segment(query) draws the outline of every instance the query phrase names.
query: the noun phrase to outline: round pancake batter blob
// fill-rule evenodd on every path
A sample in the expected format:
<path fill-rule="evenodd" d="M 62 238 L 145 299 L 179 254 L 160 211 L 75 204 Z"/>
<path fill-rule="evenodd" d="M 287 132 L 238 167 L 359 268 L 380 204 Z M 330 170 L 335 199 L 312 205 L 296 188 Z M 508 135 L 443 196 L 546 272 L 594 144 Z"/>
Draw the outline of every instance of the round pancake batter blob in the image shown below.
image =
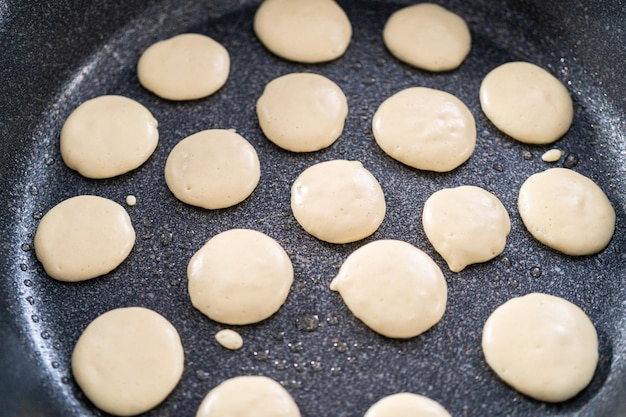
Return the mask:
<path fill-rule="evenodd" d="M 201 34 L 185 33 L 153 44 L 142 53 L 137 65 L 137 73 L 139 81 L 144 88 L 165 99 L 178 101 L 200 99 L 211 95 L 221 88 L 227 80 L 230 69 L 230 58 L 228 52 L 221 44 L 209 37 Z"/>
<path fill-rule="evenodd" d="M 452 417 L 438 402 L 426 397 L 416 394 L 404 392 L 387 396 L 381 399 L 369 408 L 363 417 L 400 417 L 404 416 L 419 417 Z"/>
<path fill-rule="evenodd" d="M 300 417 L 301 415 L 297 405 L 287 390 L 277 382 L 265 376 L 239 376 L 227 380 L 218 385 L 207 394 L 196 413 L 196 417 L 221 417 L 226 416 L 249 417 Z"/>
<path fill-rule="evenodd" d="M 84 177 L 96 179 L 110 178 L 126 173 L 139 167 L 150 157 L 156 148 L 159 136 L 157 128 L 158 123 L 147 108 L 132 99 L 121 96 L 109 95 L 88 100 L 76 108 L 65 121 L 60 136 L 60 147 L 62 159 L 68 167 L 79 172 Z"/>
<path fill-rule="evenodd" d="M 451 271 L 458 272 L 464 269 L 468 265 L 487 261 L 502 253 L 505 247 L 507 237 L 511 229 L 510 218 L 505 208 L 497 197 L 491 193 L 479 187 L 471 186 L 462 186 L 439 190 L 430 196 L 425 203 L 422 216 L 423 227 L 427 237 L 435 249 L 446 261 Z"/>
<path fill-rule="evenodd" d="M 333 160 L 316 164 L 303 171 L 291 187 L 291 207 L 295 218 L 306 231 L 317 238 L 330 243 L 346 243 L 360 240 L 374 233 L 383 221 L 386 211 L 386 204 L 382 188 L 374 176 L 357 161 Z"/>
<path fill-rule="evenodd" d="M 381 149 L 391 157 L 416 169 L 440 172 L 451 171 L 466 161 L 472 155 L 476 141 L 476 129 L 473 115 L 463 102 L 449 93 L 424 87 L 412 87 L 401 91 L 391 96 L 382 103 L 374 115 L 372 123 L 374 137 Z"/>
<path fill-rule="evenodd" d="M 294 152 L 308 152 L 315 151 L 328 147 L 338 139 L 343 130 L 348 111 L 347 99 L 339 86 L 324 76 L 311 73 L 292 73 L 277 78 L 268 83 L 262 95 L 257 102 L 256 111 L 261 128 L 268 139 L 279 147 Z"/>
<path fill-rule="evenodd" d="M 554 142 L 563 136 L 570 128 L 573 118 L 573 105 L 572 100 L 565 86 L 549 72 L 538 66 L 527 62 L 508 62 L 494 69 L 483 80 L 480 89 L 480 101 L 483 112 L 498 129 L 518 141 L 531 144 L 548 144 Z"/>
<path fill-rule="evenodd" d="M 48 275 L 57 280 L 71 282 L 82 281 L 104 275 L 119 266 L 129 255 L 135 243 L 135 232 L 128 214 L 120 204 L 106 198 L 90 195 L 81 195 L 65 200 L 54 207 L 44 215 L 39 224 L 34 239 L 34 247 L 36 255 Z"/>
<path fill-rule="evenodd" d="M 188 204 L 208 209 L 220 209 L 235 205 L 246 199 L 255 189 L 260 179 L 260 163 L 255 149 L 248 141 L 233 131 L 218 129 L 211 129 L 196 133 L 180 141 L 172 150 L 167 159 L 165 167 L 165 179 L 168 187 L 175 197 Z"/>
<path fill-rule="evenodd" d="M 184 364 L 184 351 L 177 331 L 164 317 L 149 309 L 138 307 L 128 307 L 109 311 L 98 317 L 88 325 L 76 343 L 71 360 L 72 371 L 77 383 L 88 398 L 100 409 L 108 413 L 119 416 L 133 416 L 147 411 L 158 405 L 168 396 L 178 383 L 182 375 Z"/>
<path fill-rule="evenodd" d="M 524 224 L 528 231 L 540 242 L 567 255 L 579 256 L 595 254 L 603 250 L 609 243 L 615 230 L 616 215 L 612 205 L 603 191 L 590 179 L 569 169 L 563 168 L 553 168 L 530 176 L 521 187 L 518 198 L 518 209 Z"/>
<path fill-rule="evenodd" d="M 275 55 L 288 60 L 304 63 L 319 63 L 333 60 L 344 54 L 350 42 L 352 35 L 352 27 L 346 14 L 334 0 L 265 0 L 258 9 L 254 17 L 254 31 L 263 45 Z"/>
<path fill-rule="evenodd" d="M 517 391 L 541 401 L 554 402 L 564 401 L 576 395 L 590 383 L 598 363 L 598 340 L 596 331 L 591 321 L 581 309 L 572 303 L 559 297 L 538 293 L 534 293 L 511 299 L 496 309 L 485 323 L 482 338 L 482 348 L 487 362 L 498 376 Z"/>
<path fill-rule="evenodd" d="M 430 3 L 420 3 L 400 9 L 392 14 L 386 23 L 383 32 L 383 40 L 385 45 L 394 56 L 401 61 L 421 69 L 435 72 L 452 70 L 460 66 L 470 52 L 471 46 L 471 36 L 468 26 L 460 16 L 436 4 Z"/>
<path fill-rule="evenodd" d="M 366 244 L 348 256 L 330 285 L 331 290 L 339 292 L 350 311 L 370 328 L 380 334 L 392 338 L 410 338 L 419 335 L 438 323 L 444 314 L 447 301 L 447 286 L 444 275 L 436 264 L 426 253 L 406 242 L 395 240 L 380 240 Z"/>
<path fill-rule="evenodd" d="M 193 306 L 214 321 L 232 325 L 241 325 L 259 322 L 271 316 L 284 304 L 293 281 L 294 274 L 291 260 L 278 242 L 261 232 L 245 229 L 233 229 L 221 233 L 208 240 L 206 244 L 192 256 L 187 268 L 188 282 L 188 289 Z"/>

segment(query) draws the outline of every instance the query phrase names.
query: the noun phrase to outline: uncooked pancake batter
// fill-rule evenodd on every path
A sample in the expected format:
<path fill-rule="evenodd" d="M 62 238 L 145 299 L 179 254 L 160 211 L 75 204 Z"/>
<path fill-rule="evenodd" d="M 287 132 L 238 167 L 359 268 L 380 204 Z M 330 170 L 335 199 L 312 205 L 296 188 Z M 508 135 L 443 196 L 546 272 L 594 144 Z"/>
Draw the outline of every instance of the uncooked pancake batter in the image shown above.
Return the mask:
<path fill-rule="evenodd" d="M 205 35 L 192 33 L 186 33 L 155 43 L 143 52 L 137 64 L 137 73 L 139 81 L 143 87 L 164 99 L 175 100 L 193 100 L 209 96 L 221 88 L 227 80 L 230 69 L 230 58 L 228 52 L 220 43 Z"/>
<path fill-rule="evenodd" d="M 437 402 L 427 397 L 411 393 L 405 392 L 387 396 L 379 400 L 368 409 L 363 417 L 451 417 L 451 415 Z"/>
<path fill-rule="evenodd" d="M 431 3 L 419 3 L 401 9 L 393 13 L 386 23 L 383 32 L 383 38 L 385 45 L 396 58 L 415 67 L 430 71 L 445 71 L 452 70 L 460 66 L 470 52 L 471 46 L 471 35 L 467 25 L 461 17 L 439 5 Z"/>
<path fill-rule="evenodd" d="M 255 149 L 248 141 L 233 131 L 218 129 L 211 129 L 196 133 L 180 141 L 171 151 L 165 166 L 165 180 L 170 191 L 180 200 L 188 204 L 209 209 L 217 209 L 229 207 L 239 203 L 246 199 L 255 189 L 260 179 L 260 163 Z"/>
<path fill-rule="evenodd" d="M 487 261 L 502 253 L 505 247 L 507 237 L 511 228 L 509 216 L 505 208 L 497 197 L 491 193 L 479 187 L 471 186 L 462 186 L 439 190 L 430 196 L 425 203 L 422 216 L 422 223 L 427 237 L 435 249 L 446 261 L 453 272 L 458 272 L 462 270 L 468 265 Z"/>
<path fill-rule="evenodd" d="M 240 349 L 243 345 L 243 340 L 240 334 L 233 330 L 229 329 L 223 329 L 216 333 L 215 337 L 218 343 L 225 348 L 231 350 L 236 350 Z"/>
<path fill-rule="evenodd" d="M 366 244 L 352 253 L 345 261 L 330 285 L 331 290 L 338 291 L 352 313 L 374 331 L 391 338 L 411 338 L 424 332 L 439 322 L 444 313 L 447 301 L 447 286 L 444 275 L 436 264 L 427 254 L 407 242 L 395 240 L 380 240 Z"/>
<path fill-rule="evenodd" d="M 300 225 L 310 234 L 321 240 L 332 243 L 345 243 L 357 241 L 374 233 L 383 221 L 386 210 L 386 205 L 383 191 L 375 177 L 357 161 L 333 160 L 316 164 L 303 171 L 293 184 L 291 191 L 291 206 L 294 216 Z"/>
<path fill-rule="evenodd" d="M 393 158 L 405 164 L 418 169 L 440 172 L 451 171 L 467 160 L 473 152 L 476 140 L 476 129 L 473 115 L 464 103 L 454 96 L 443 91 L 422 87 L 411 87 L 394 94 L 383 102 L 374 115 L 372 123 L 373 133 L 376 141 L 383 151 Z"/>
<path fill-rule="evenodd" d="M 73 111 L 64 123 L 60 136 L 60 145 L 61 155 L 66 165 L 88 178 L 100 179 L 113 177 L 126 173 L 139 167 L 150 157 L 156 148 L 159 136 L 157 128 L 158 123 L 149 110 L 139 103 L 129 98 L 121 96 L 110 95 L 97 97 L 83 103 Z"/>
<path fill-rule="evenodd" d="M 103 314 L 90 323 L 81 335 L 74 348 L 71 361 L 72 371 L 76 381 L 89 400 L 102 410 L 108 413 L 120 416 L 129 416 L 146 412 L 161 403 L 177 385 L 183 373 L 184 361 L 184 351 L 177 331 L 164 317 L 149 309 L 138 307 L 129 307 L 112 310 Z"/>
<path fill-rule="evenodd" d="M 321 75 L 310 73 L 292 73 L 274 79 L 266 86 L 262 95 L 257 102 L 256 111 L 261 128 L 268 139 L 281 148 L 295 152 L 307 152 L 316 151 L 329 146 L 337 140 L 343 131 L 345 120 L 348 113 L 347 99 L 339 86 L 329 79 Z"/>
<path fill-rule="evenodd" d="M 333 60 L 344 54 L 350 42 L 352 35 L 352 28 L 348 17 L 338 4 L 332 0 L 265 0 L 258 9 L 254 18 L 254 30 L 259 39 L 266 48 L 278 56 L 288 60 L 305 63 L 319 63 Z"/>
<path fill-rule="evenodd" d="M 240 417 L 300 417 L 299 408 L 287 390 L 277 382 L 265 376 L 239 376 L 227 380 L 218 385 L 207 394 L 197 411 L 196 417 L 223 417 L 227 416 Z"/>
<path fill-rule="evenodd" d="M 561 150 L 557 149 L 551 149 L 542 154 L 541 159 L 545 162 L 554 162 L 558 161 L 561 157 L 563 153 Z"/>
<path fill-rule="evenodd" d="M 598 360 L 598 340 L 596 331 L 591 321 L 581 309 L 567 300 L 547 294 L 533 293 L 522 297 L 513 298 L 496 309 L 487 320 L 483 328 L 482 346 L 486 361 L 496 374 L 512 387 L 524 394 L 541 401 L 556 402 L 564 401 L 574 396 L 586 387 L 592 379 Z"/>
<path fill-rule="evenodd" d="M 34 249 L 47 274 L 57 280 L 74 282 L 94 278 L 110 272 L 122 263 L 129 255 L 135 243 L 135 232 L 128 214 L 120 204 L 106 198 L 90 195 L 82 195 L 65 200 L 54 207 L 44 215 L 39 224 L 34 239 Z"/>
<path fill-rule="evenodd" d="M 137 202 L 137 200 L 136 196 L 132 195 L 128 195 L 125 200 L 127 205 L 133 207 L 131 206 L 135 206 Z"/>
<path fill-rule="evenodd" d="M 531 144 L 546 144 L 554 142 L 560 138 L 568 131 L 573 119 L 573 103 L 568 91 L 562 83 L 549 72 L 538 66 L 527 62 L 508 62 L 494 69 L 483 80 L 480 89 L 480 101 L 482 109 L 491 122 L 500 130 L 518 141 Z"/>
<path fill-rule="evenodd" d="M 553 168 L 530 176 L 521 187 L 518 198 L 518 209 L 526 229 L 541 243 L 566 254 L 576 256 L 590 255 L 602 251 L 609 243 L 615 230 L 615 212 L 605 193 L 590 179 L 569 169 L 563 168 Z"/>
<path fill-rule="evenodd" d="M 227 324 L 240 325 L 259 322 L 273 315 L 284 304 L 290 289 L 294 275 L 291 260 L 278 242 L 261 232 L 245 229 L 232 229 L 214 236 L 199 250 L 192 257 L 187 267 L 188 289 L 193 306 L 214 321 Z"/>

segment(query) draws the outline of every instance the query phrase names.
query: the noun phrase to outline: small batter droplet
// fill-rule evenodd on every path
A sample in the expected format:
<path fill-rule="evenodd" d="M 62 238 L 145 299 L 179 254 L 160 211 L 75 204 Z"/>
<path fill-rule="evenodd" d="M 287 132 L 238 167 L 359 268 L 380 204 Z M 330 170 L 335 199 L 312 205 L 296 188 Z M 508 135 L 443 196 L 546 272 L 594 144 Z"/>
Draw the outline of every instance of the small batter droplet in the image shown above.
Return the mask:
<path fill-rule="evenodd" d="M 225 348 L 231 350 L 236 350 L 240 349 L 243 345 L 243 339 L 240 334 L 233 330 L 229 329 L 223 329 L 218 332 L 215 337 L 219 344 Z"/>

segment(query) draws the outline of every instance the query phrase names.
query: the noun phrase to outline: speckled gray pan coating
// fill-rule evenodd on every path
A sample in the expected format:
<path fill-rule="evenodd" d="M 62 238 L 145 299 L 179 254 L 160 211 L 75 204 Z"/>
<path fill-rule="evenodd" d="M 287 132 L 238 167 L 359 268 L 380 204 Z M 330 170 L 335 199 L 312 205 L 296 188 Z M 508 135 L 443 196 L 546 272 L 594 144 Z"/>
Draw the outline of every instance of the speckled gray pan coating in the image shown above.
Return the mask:
<path fill-rule="evenodd" d="M 251 30 L 256 1 L 149 1 L 43 2 L 10 0 L 0 2 L 0 230 L 0 415 L 99 416 L 71 377 L 70 357 L 73 346 L 85 326 L 99 314 L 116 307 L 138 305 L 154 309 L 169 319 L 180 332 L 186 355 L 184 377 L 171 396 L 148 416 L 192 416 L 208 390 L 230 376 L 260 373 L 282 382 L 295 398 L 305 416 L 359 416 L 381 396 L 408 390 L 436 399 L 455 416 L 609 416 L 626 414 L 626 217 L 626 52 L 626 3 L 620 0 L 606 2 L 449 0 L 439 2 L 467 19 L 473 38 L 472 52 L 458 70 L 440 74 L 426 73 L 398 62 L 385 50 L 380 33 L 387 16 L 408 2 L 340 1 L 353 23 L 354 36 L 346 55 L 336 61 L 316 66 L 295 64 L 277 58 L 264 49 Z M 589 387 L 570 401 L 554 405 L 533 401 L 505 386 L 486 365 L 480 347 L 482 325 L 491 312 L 508 299 L 534 291 L 559 295 L 582 307 L 597 327 L 600 344 L 600 363 Z M 220 327 L 192 307 L 185 287 L 188 258 L 211 236 L 233 227 L 250 227 L 276 238 L 292 257 L 296 280 L 285 305 L 276 315 L 259 324 L 238 328 L 246 343 L 240 351 L 225 351 L 213 339 Z M 365 242 L 382 238 L 403 239 L 423 249 L 444 269 L 449 288 L 448 309 L 441 322 L 425 334 L 405 342 L 381 338 L 355 319 L 328 285 L 346 256 Z M 90 192 L 123 203 L 128 194 L 137 195 L 137 205 L 127 208 L 137 231 L 137 244 L 127 261 L 104 278 L 75 284 L 57 282 L 44 275 L 31 246 L 39 218 L 62 199 Z M 478 132 L 477 147 L 469 161 L 451 173 L 439 174 L 413 170 L 386 156 L 375 144 L 369 123 L 381 101 L 403 88 L 417 85 L 443 89 L 461 98 L 475 114 Z M 594 257 L 572 258 L 543 247 L 525 231 L 516 209 L 517 189 L 528 176 L 549 166 L 567 166 L 593 179 L 604 189 L 617 211 L 617 231 L 607 249 Z M 58 136 L 64 120 L 79 103 L 101 94 L 124 94 L 146 105 L 159 121 L 161 138 L 155 154 L 140 169 L 111 180 L 87 180 L 64 166 L 59 153 Z M 378 179 L 386 193 L 388 213 L 379 231 L 364 241 L 346 245 L 325 244 L 306 234 L 293 218 L 288 202 L 291 183 L 308 165 L 336 158 L 360 160 Z M 522 145 L 498 132 L 479 109 L 478 90 L 482 78 L 494 67 L 509 60 L 527 60 L 546 68 L 567 85 L 576 106 L 573 127 L 557 145 L 566 156 L 553 165 L 543 162 L 539 156 L 551 147 Z M 175 199 L 164 184 L 163 169 L 169 150 L 185 136 L 206 128 L 234 128 L 255 146 L 262 164 L 261 183 L 249 199 L 232 208 L 212 212 L 188 206 Z M 255 117 L 255 103 L 267 81 L 292 71 L 315 71 L 332 79 L 346 92 L 350 110 L 343 136 L 327 150 L 309 154 L 294 154 L 279 149 L 263 137 Z M 420 220 L 424 200 L 437 189 L 463 184 L 479 185 L 496 194 L 511 214 L 512 230 L 505 252 L 493 261 L 453 274 L 425 239 Z M 223 43 L 232 56 L 231 78 L 219 92 L 206 99 L 184 103 L 166 102 L 140 87 L 134 69 L 140 53 L 155 41 L 188 31 L 204 33 Z"/>

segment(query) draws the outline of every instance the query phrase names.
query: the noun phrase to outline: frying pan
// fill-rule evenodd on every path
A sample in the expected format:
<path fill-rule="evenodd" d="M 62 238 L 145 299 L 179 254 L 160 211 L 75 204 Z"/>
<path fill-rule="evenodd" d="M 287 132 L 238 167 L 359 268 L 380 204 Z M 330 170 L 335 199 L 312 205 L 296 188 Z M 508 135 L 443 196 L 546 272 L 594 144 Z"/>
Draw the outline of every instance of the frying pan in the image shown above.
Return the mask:
<path fill-rule="evenodd" d="M 170 396 L 147 416 L 192 416 L 206 393 L 219 382 L 238 375 L 263 374 L 280 381 L 296 400 L 304 416 L 359 416 L 380 397 L 400 391 L 417 392 L 439 401 L 455 416 L 507 415 L 512 416 L 626 416 L 626 281 L 625 264 L 626 144 L 626 4 L 620 0 L 594 2 L 454 0 L 439 1 L 468 21 L 473 37 L 472 51 L 460 69 L 440 74 L 426 73 L 398 62 L 386 50 L 380 37 L 387 16 L 409 1 L 339 1 L 353 23 L 354 36 L 347 53 L 336 61 L 319 65 L 302 65 L 281 60 L 265 50 L 253 34 L 251 22 L 259 1 L 28 1 L 8 0 L 0 3 L 0 148 L 1 208 L 0 414 L 10 416 L 69 416 L 102 415 L 83 395 L 71 376 L 70 357 L 74 343 L 90 321 L 111 308 L 138 305 L 153 309 L 171 321 L 181 335 L 186 355 L 184 377 Z M 572 400 L 557 404 L 542 403 L 521 395 L 502 383 L 486 365 L 480 347 L 481 328 L 488 315 L 507 299 L 536 291 L 562 296 L 581 307 L 597 326 L 601 358 L 591 384 Z M 276 238 L 289 253 L 295 268 L 295 282 L 286 303 L 277 314 L 262 323 L 237 328 L 246 344 L 234 353 L 218 346 L 213 335 L 224 326 L 209 320 L 191 306 L 186 289 L 186 266 L 190 257 L 209 237 L 234 227 L 253 228 Z M 392 340 L 376 335 L 350 314 L 340 298 L 327 287 L 345 258 L 364 243 L 381 238 L 403 239 L 427 251 L 442 268 L 449 286 L 448 308 L 441 322 L 424 334 L 409 340 Z M 32 249 L 34 232 L 42 215 L 61 200 L 80 194 L 95 194 L 123 203 L 127 195 L 136 195 L 138 204 L 127 208 L 138 234 L 131 256 L 113 272 L 85 283 L 60 283 L 46 276 Z M 386 156 L 374 143 L 369 123 L 382 100 L 404 88 L 418 85 L 441 89 L 462 98 L 476 117 L 478 135 L 476 151 L 467 163 L 450 173 L 429 173 L 409 168 Z M 536 242 L 525 230 L 516 209 L 517 193 L 525 178 L 551 166 L 567 166 L 593 179 L 607 194 L 617 213 L 617 229 L 609 246 L 598 255 L 578 258 L 562 255 Z M 154 155 L 139 169 L 109 180 L 88 180 L 64 166 L 59 153 L 59 132 L 66 117 L 82 102 L 101 94 L 120 94 L 136 99 L 151 110 L 159 122 L 160 142 Z M 345 245 L 325 244 L 306 234 L 293 219 L 288 203 L 291 182 L 309 165 L 331 159 L 357 159 L 377 177 L 386 193 L 388 212 L 380 229 L 367 240 Z M 566 155 L 553 165 L 543 162 L 539 156 L 553 146 L 524 146 L 496 130 L 479 109 L 478 90 L 481 80 L 493 67 L 510 60 L 528 60 L 549 70 L 566 85 L 574 101 L 575 115 L 571 130 L 556 144 Z M 234 128 L 254 145 L 262 163 L 262 179 L 251 197 L 233 208 L 210 211 L 189 207 L 172 197 L 163 180 L 164 161 L 174 145 L 188 135 L 209 128 Z M 263 137 L 255 117 L 255 103 L 267 81 L 295 70 L 318 72 L 335 81 L 347 95 L 350 111 L 342 137 L 328 149 L 308 154 L 293 154 L 277 148 Z M 464 184 L 481 186 L 497 195 L 511 215 L 512 231 L 503 254 L 491 261 L 453 274 L 425 239 L 420 220 L 424 201 L 435 190 Z M 179 103 L 162 100 L 141 88 L 134 73 L 138 55 L 153 42 L 184 32 L 202 32 L 221 42 L 231 53 L 232 67 L 229 80 L 220 91 L 207 99 Z"/>

